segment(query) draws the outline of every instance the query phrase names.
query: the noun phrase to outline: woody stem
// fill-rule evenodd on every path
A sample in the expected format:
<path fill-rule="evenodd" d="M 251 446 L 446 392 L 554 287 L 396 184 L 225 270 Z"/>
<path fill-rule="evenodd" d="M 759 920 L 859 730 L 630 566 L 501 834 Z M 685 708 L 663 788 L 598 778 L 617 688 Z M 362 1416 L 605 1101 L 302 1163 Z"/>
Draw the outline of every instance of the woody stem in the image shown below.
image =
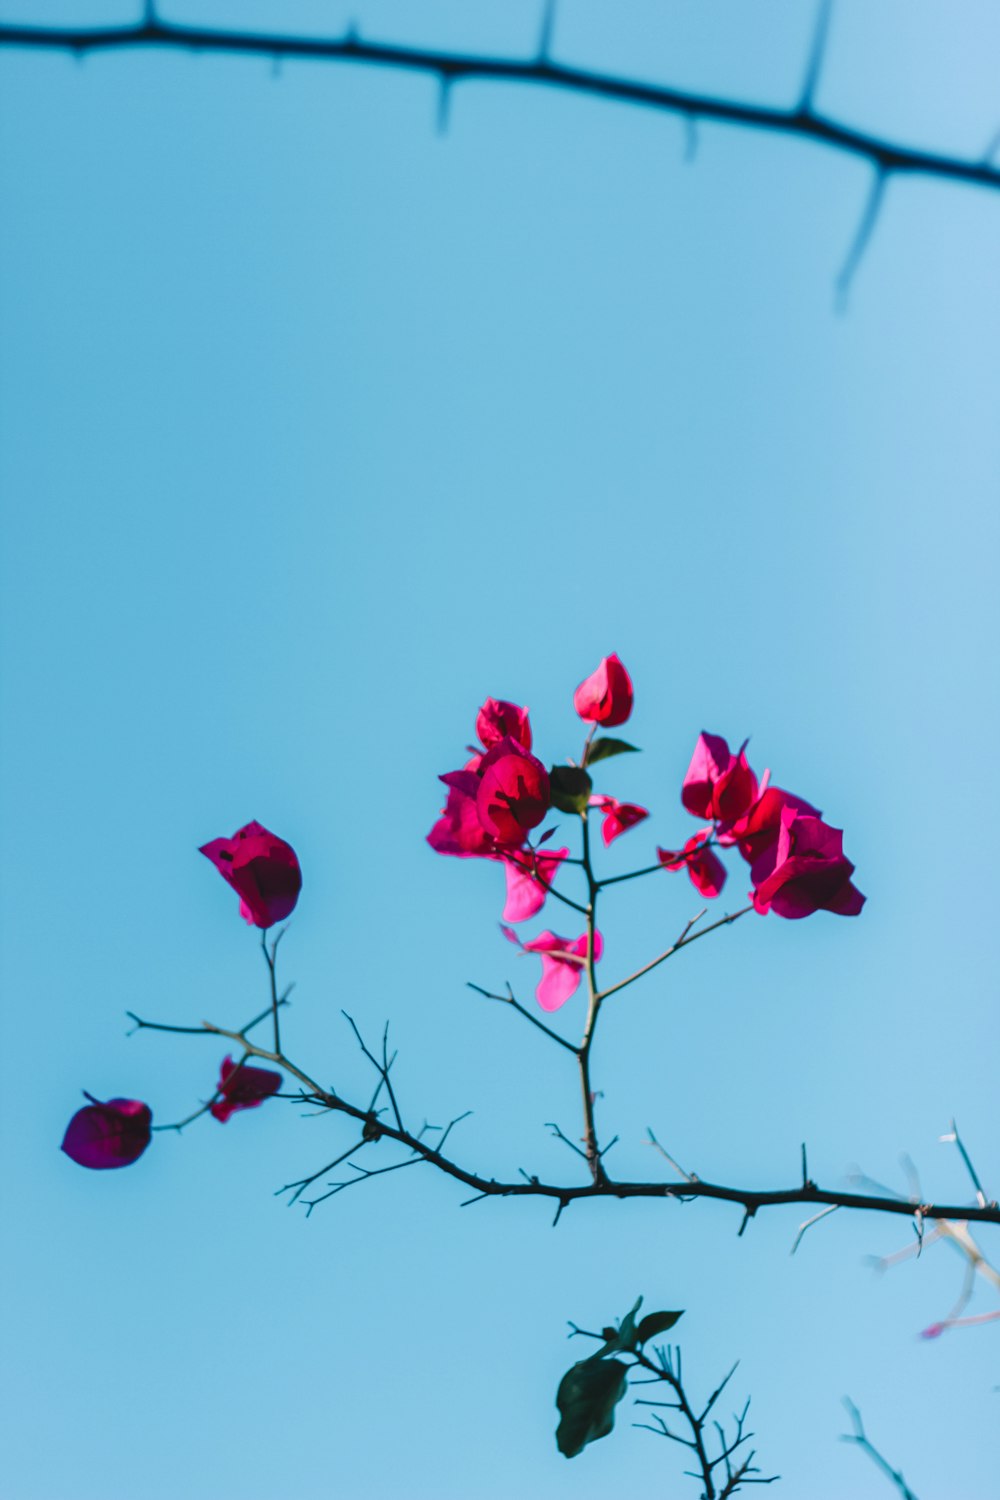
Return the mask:
<path fill-rule="evenodd" d="M 583 1036 L 577 1053 L 580 1071 L 584 1120 L 584 1136 L 585 1152 L 595 1186 L 601 1186 L 608 1180 L 601 1161 L 594 1119 L 594 1099 L 590 1075 L 590 1054 L 600 1008 L 601 998 L 597 983 L 595 954 L 596 910 L 599 887 L 594 875 L 591 860 L 588 816 L 585 808 L 581 813 L 583 842 L 582 851 L 582 863 L 588 886 L 588 896 L 586 912 L 587 946 L 585 967 L 588 987 L 588 1010 Z"/>

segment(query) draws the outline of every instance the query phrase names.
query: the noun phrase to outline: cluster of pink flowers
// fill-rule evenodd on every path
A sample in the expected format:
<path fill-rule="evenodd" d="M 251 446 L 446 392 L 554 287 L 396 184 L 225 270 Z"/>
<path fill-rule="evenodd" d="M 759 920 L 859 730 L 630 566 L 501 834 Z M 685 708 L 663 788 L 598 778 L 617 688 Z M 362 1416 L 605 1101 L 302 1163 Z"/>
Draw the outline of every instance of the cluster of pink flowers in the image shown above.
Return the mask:
<path fill-rule="evenodd" d="M 298 860 L 291 846 L 255 821 L 239 829 L 231 839 L 218 838 L 200 848 L 240 898 L 240 913 L 247 922 L 264 931 L 291 914 L 303 884 Z M 61 1148 L 76 1164 L 93 1169 L 108 1169 L 130 1165 L 138 1159 L 150 1144 L 153 1128 L 151 1107 L 138 1099 L 114 1098 L 103 1102 L 86 1093 L 89 1102 L 71 1118 Z M 209 1113 L 222 1124 L 235 1112 L 259 1106 L 281 1087 L 281 1073 L 236 1062 L 228 1055 L 223 1061 Z"/>
<path fill-rule="evenodd" d="M 546 766 L 532 751 L 533 737 L 527 709 L 505 700 L 488 698 L 476 716 L 477 745 L 461 768 L 440 776 L 448 791 L 445 805 L 427 840 L 438 853 L 500 862 L 507 878 L 503 923 L 522 923 L 538 914 L 570 854 L 568 847 L 546 848 L 555 826 L 531 837 L 551 812 L 599 815 L 605 847 L 651 816 L 643 806 L 593 792 L 590 770 L 597 763 L 635 748 L 619 739 L 594 737 L 597 729 L 618 727 L 630 718 L 634 700 L 632 680 L 617 655 L 611 654 L 575 689 L 574 708 L 590 727 L 580 764 Z M 701 895 L 717 898 L 726 882 L 726 870 L 714 849 L 735 847 L 748 865 L 755 910 L 794 919 L 822 910 L 857 916 L 866 900 L 852 883 L 854 865 L 843 855 L 842 832 L 824 822 L 818 810 L 801 797 L 769 784 L 768 771 L 759 779 L 747 760 L 745 742 L 735 755 L 720 735 L 701 733 L 681 788 L 681 804 L 705 825 L 677 850 L 657 848 L 658 862 L 668 871 L 685 869 Z M 228 838 L 214 839 L 200 848 L 238 896 L 245 921 L 264 931 L 291 915 L 303 884 L 298 860 L 292 846 L 253 821 Z M 136 1099 L 115 1098 L 102 1102 L 87 1094 L 88 1103 L 73 1116 L 61 1145 L 78 1164 L 99 1170 L 131 1164 L 148 1148 L 153 1128 L 150 1106 Z M 502 933 L 524 952 L 540 956 L 543 972 L 535 993 L 543 1010 L 556 1011 L 576 992 L 585 969 L 599 960 L 604 946 L 600 932 L 567 938 L 548 930 L 525 942 L 506 924 Z M 225 1058 L 208 1112 L 221 1123 L 240 1110 L 257 1107 L 281 1087 L 281 1073 Z"/>
<path fill-rule="evenodd" d="M 631 716 L 634 699 L 632 680 L 617 655 L 611 655 L 575 690 L 574 707 L 581 718 L 592 726 L 580 765 L 546 767 L 533 753 L 528 710 L 506 700 L 488 699 L 477 715 L 476 728 L 482 748 L 469 748 L 472 758 L 460 769 L 440 776 L 449 791 L 445 805 L 427 840 L 438 853 L 502 862 L 508 883 L 503 921 L 516 924 L 537 915 L 569 854 L 568 848 L 544 849 L 555 828 L 530 838 L 551 810 L 599 814 L 605 847 L 651 816 L 645 806 L 593 793 L 589 772 L 596 762 L 634 748 L 615 739 L 592 741 L 595 728 L 620 726 Z M 722 736 L 702 732 L 681 786 L 681 804 L 705 825 L 678 849 L 657 848 L 658 860 L 667 871 L 685 870 L 702 896 L 718 898 L 728 875 L 716 850 L 734 846 L 750 866 L 751 898 L 755 910 L 795 919 L 823 909 L 842 915 L 858 915 L 865 899 L 852 883 L 853 865 L 843 854 L 842 832 L 825 823 L 817 809 L 797 795 L 769 785 L 768 771 L 759 779 L 746 758 L 746 743 L 734 754 Z M 543 1009 L 554 1010 L 575 992 L 588 957 L 586 937 L 571 939 L 546 931 L 524 943 L 506 926 L 503 933 L 523 950 L 542 956 L 542 978 L 535 993 Z M 595 933 L 593 960 L 599 958 L 600 936 Z M 556 789 L 570 787 L 569 801 Z"/>
<path fill-rule="evenodd" d="M 824 909 L 840 915 L 858 915 L 866 899 L 850 881 L 855 867 L 843 854 L 843 832 L 824 823 L 819 810 L 798 795 L 770 785 L 768 770 L 759 781 L 746 758 L 746 741 L 734 755 L 723 737 L 701 732 L 683 783 L 681 801 L 687 810 L 710 824 L 685 845 L 692 880 L 705 895 L 718 895 L 725 880 L 725 869 L 705 845 L 711 839 L 722 847 L 735 846 L 749 866 L 754 908 L 763 915 L 772 909 L 781 917 L 798 919 Z M 680 856 L 658 849 L 660 860 L 669 868 L 678 868 Z"/>

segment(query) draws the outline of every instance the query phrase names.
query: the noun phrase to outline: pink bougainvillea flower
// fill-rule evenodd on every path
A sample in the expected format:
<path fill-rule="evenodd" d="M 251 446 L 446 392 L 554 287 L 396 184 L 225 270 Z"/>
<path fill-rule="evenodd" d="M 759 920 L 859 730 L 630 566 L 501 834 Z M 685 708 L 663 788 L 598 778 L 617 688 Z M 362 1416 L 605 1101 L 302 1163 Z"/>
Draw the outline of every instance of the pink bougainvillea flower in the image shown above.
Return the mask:
<path fill-rule="evenodd" d="M 702 895 L 711 898 L 718 897 L 726 881 L 727 873 L 721 862 L 711 849 L 704 846 L 713 829 L 707 827 L 688 839 L 681 851 L 670 851 L 657 848 L 657 857 L 667 870 L 686 868 L 692 882 Z"/>
<path fill-rule="evenodd" d="M 575 940 L 562 937 L 550 931 L 545 931 L 524 944 L 510 928 L 502 926 L 501 930 L 508 939 L 527 953 L 540 954 L 542 965 L 542 978 L 536 989 L 536 998 L 543 1009 L 550 1012 L 559 1009 L 576 992 L 582 978 L 587 957 L 587 935 L 583 934 Z M 603 941 L 601 933 L 594 931 L 594 960 L 599 960 L 603 951 Z"/>
<path fill-rule="evenodd" d="M 258 1106 L 278 1090 L 282 1082 L 282 1075 L 275 1071 L 251 1066 L 234 1064 L 231 1056 L 226 1056 L 221 1066 L 217 1092 L 222 1096 L 210 1105 L 210 1112 L 216 1120 L 225 1123 L 233 1112 Z"/>
<path fill-rule="evenodd" d="M 511 738 L 525 750 L 531 750 L 532 736 L 527 709 L 507 701 L 488 698 L 479 711 L 476 722 L 476 732 L 483 746 L 488 750 L 505 738 Z"/>
<path fill-rule="evenodd" d="M 543 906 L 547 892 L 546 888 L 552 885 L 562 862 L 569 854 L 568 847 L 557 850 L 537 853 L 527 850 L 503 855 L 507 892 L 506 902 L 502 915 L 506 922 L 521 922 L 535 915 Z"/>
<path fill-rule="evenodd" d="M 84 1095 L 91 1102 L 73 1115 L 65 1134 L 61 1148 L 76 1164 L 93 1169 L 105 1169 L 127 1166 L 138 1159 L 151 1141 L 152 1113 L 148 1105 L 138 1100 L 115 1098 L 102 1103 L 89 1094 Z"/>
<path fill-rule="evenodd" d="M 743 858 L 753 867 L 776 844 L 779 836 L 781 814 L 784 808 L 790 807 L 801 813 L 816 817 L 821 817 L 820 811 L 801 798 L 778 787 L 768 786 L 744 815 L 718 832 L 722 842 L 736 845 Z"/>
<path fill-rule="evenodd" d="M 618 801 L 612 797 L 596 795 L 590 798 L 589 804 L 599 810 L 603 814 L 602 835 L 605 845 L 608 846 L 623 833 L 649 816 L 648 810 L 636 804 Z"/>
<path fill-rule="evenodd" d="M 579 685 L 574 694 L 574 706 L 579 716 L 585 721 L 610 727 L 622 724 L 629 718 L 633 705 L 633 687 L 628 672 L 615 653 L 603 659 L 595 671 Z"/>
<path fill-rule="evenodd" d="M 483 828 L 501 846 L 520 847 L 527 833 L 544 819 L 550 804 L 549 776 L 541 762 L 508 736 L 496 743 L 485 755 L 481 764 L 476 801 L 479 820 Z"/>
<path fill-rule="evenodd" d="M 850 882 L 855 866 L 843 856 L 842 831 L 828 826 L 821 818 L 800 813 L 795 807 L 787 806 L 781 810 L 778 840 L 753 866 L 751 873 L 755 888 L 752 893 L 754 907 L 762 914 L 772 909 L 783 918 L 798 919 L 822 909 L 846 916 L 859 914 L 866 898 Z"/>
<path fill-rule="evenodd" d="M 745 753 L 746 741 L 736 755 L 731 754 L 725 738 L 702 731 L 700 735 L 682 785 L 681 800 L 686 809 L 698 818 L 709 818 L 716 822 L 729 823 L 741 817 L 757 799 L 759 791 L 758 781 L 747 761 Z"/>
<path fill-rule="evenodd" d="M 254 821 L 242 827 L 230 838 L 217 838 L 199 848 L 240 897 L 240 913 L 248 923 L 265 930 L 290 915 L 296 904 L 302 885 L 301 871 L 296 854 L 290 845 Z"/>
<path fill-rule="evenodd" d="M 436 852 L 461 857 L 488 857 L 493 855 L 496 846 L 492 837 L 483 827 L 477 809 L 477 797 L 480 779 L 475 770 L 466 769 L 445 774 L 439 778 L 449 788 L 446 804 L 439 819 L 427 836 L 427 840 Z"/>

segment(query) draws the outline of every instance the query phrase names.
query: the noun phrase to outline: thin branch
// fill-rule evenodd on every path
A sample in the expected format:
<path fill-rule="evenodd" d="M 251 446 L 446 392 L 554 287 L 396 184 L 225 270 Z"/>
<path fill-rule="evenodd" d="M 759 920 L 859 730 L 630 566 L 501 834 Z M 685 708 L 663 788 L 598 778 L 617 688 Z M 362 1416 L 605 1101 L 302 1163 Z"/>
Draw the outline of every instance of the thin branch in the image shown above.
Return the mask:
<path fill-rule="evenodd" d="M 663 871 L 665 867 L 659 860 L 657 863 L 620 875 L 608 877 L 597 882 L 599 888 L 603 889 L 616 884 L 643 877 L 650 874 Z M 685 855 L 685 860 L 689 857 Z M 702 844 L 701 848 L 706 847 Z"/>
<path fill-rule="evenodd" d="M 543 64 L 548 63 L 551 53 L 556 13 L 556 6 L 557 0 L 545 0 L 538 48 L 538 61 Z"/>
<path fill-rule="evenodd" d="M 452 82 L 475 80 L 538 86 L 717 123 L 802 139 L 867 162 L 882 176 L 893 173 L 919 175 L 994 190 L 1000 188 L 1000 169 L 983 159 L 969 159 L 912 147 L 870 131 L 859 130 L 800 101 L 786 108 L 744 102 L 541 59 L 463 54 L 363 40 L 351 31 L 339 39 L 244 31 L 237 28 L 193 26 L 148 15 L 133 25 L 57 27 L 0 24 L 0 47 L 62 51 L 79 56 L 92 52 L 151 48 L 257 57 L 271 65 L 277 57 L 316 62 L 338 62 L 426 74 Z"/>
<path fill-rule="evenodd" d="M 355 1022 L 346 1010 L 342 1010 L 342 1014 L 348 1022 L 364 1055 L 380 1075 L 380 1079 L 384 1085 L 390 1101 L 398 1131 L 403 1131 L 402 1120 L 389 1077 L 389 1071 L 395 1058 L 395 1053 L 391 1061 L 387 1056 L 388 1022 L 383 1035 L 383 1062 L 380 1064 L 365 1043 Z"/>
<path fill-rule="evenodd" d="M 835 304 L 839 312 L 844 312 L 847 308 L 851 284 L 872 236 L 882 204 L 888 173 L 879 167 L 876 167 L 862 213 L 853 239 L 835 283 Z"/>
<path fill-rule="evenodd" d="M 369 1143 L 362 1139 L 325 1165 L 316 1172 L 302 1179 L 288 1183 L 275 1191 L 275 1197 L 287 1192 L 293 1193 L 287 1206 L 292 1206 L 300 1197 L 305 1190 L 321 1177 L 335 1168 Z"/>
<path fill-rule="evenodd" d="M 630 985 L 657 967 L 676 953 L 700 939 L 734 922 L 748 912 L 754 909 L 752 903 L 725 916 L 699 932 L 692 933 L 691 929 L 704 913 L 688 922 L 680 937 L 665 951 L 626 978 L 600 993 L 598 998 L 602 1002 L 612 995 Z"/>
<path fill-rule="evenodd" d="M 590 1058 L 602 1001 L 596 974 L 596 917 L 599 888 L 593 872 L 590 845 L 590 825 L 586 809 L 580 812 L 582 831 L 582 853 L 583 867 L 588 889 L 588 900 L 586 912 L 586 929 L 587 941 L 585 966 L 588 994 L 588 1006 L 583 1035 L 577 1053 L 580 1075 L 586 1155 L 595 1186 L 600 1187 L 608 1182 L 599 1146 L 594 1113 L 595 1097 L 590 1074 Z M 584 754 L 584 760 L 594 731 L 592 727 Z"/>
<path fill-rule="evenodd" d="M 315 1207 L 344 1190 L 357 1185 L 363 1181 L 411 1166 L 419 1164 L 417 1157 L 411 1157 L 405 1160 L 378 1169 L 368 1170 L 353 1162 L 349 1163 L 359 1175 L 356 1178 L 330 1184 L 328 1190 L 316 1198 L 304 1201 L 308 1217 Z"/>
<path fill-rule="evenodd" d="M 974 1186 L 980 1208 L 986 1206 L 987 1199 L 981 1183 L 958 1131 L 956 1122 L 953 1117 L 950 1132 L 940 1137 L 942 1143 L 955 1143 Z"/>
<path fill-rule="evenodd" d="M 791 1256 L 795 1254 L 807 1230 L 814 1224 L 836 1211 L 841 1206 L 838 1204 L 832 1204 L 809 1218 L 800 1225 L 790 1251 Z"/>
<path fill-rule="evenodd" d="M 576 1055 L 577 1047 L 549 1027 L 518 1002 L 510 989 L 507 995 L 499 995 L 488 991 L 469 981 L 468 987 L 485 998 L 513 1007 L 516 1011 L 553 1041 Z"/>
<path fill-rule="evenodd" d="M 821 75 L 832 10 L 832 0 L 820 0 L 811 50 L 799 104 L 800 111 L 808 115 L 812 110 L 817 89 Z"/>
<path fill-rule="evenodd" d="M 215 1034 L 217 1028 L 210 1027 L 205 1023 L 195 1026 L 185 1026 L 147 1021 L 128 1009 L 125 1013 L 134 1023 L 132 1030 L 126 1034 L 130 1036 L 141 1030 L 204 1036 Z M 239 1032 L 232 1035 L 241 1041 L 253 1028 L 272 1015 L 272 1007 L 270 1003 L 265 1009 L 243 1026 Z M 283 996 L 277 1001 L 280 1007 L 288 1004 L 287 996 L 294 987 L 290 985 Z"/>
<path fill-rule="evenodd" d="M 153 1132 L 165 1131 L 181 1132 L 190 1124 L 210 1111 L 213 1105 L 222 1097 L 221 1092 L 217 1092 L 213 1097 L 180 1121 L 150 1126 Z"/>
<path fill-rule="evenodd" d="M 680 1347 L 672 1353 L 669 1346 L 656 1350 L 655 1361 L 643 1352 L 634 1352 L 636 1365 L 651 1373 L 652 1381 L 632 1382 L 644 1384 L 659 1382 L 667 1384 L 676 1399 L 670 1401 L 656 1401 L 645 1398 L 637 1398 L 636 1405 L 665 1408 L 677 1412 L 691 1433 L 689 1438 L 670 1429 L 665 1419 L 656 1414 L 652 1423 L 635 1423 L 685 1447 L 695 1454 L 699 1468 L 684 1472 L 703 1483 L 702 1500 L 726 1500 L 744 1485 L 773 1483 L 779 1476 L 763 1477 L 753 1462 L 756 1453 L 752 1450 L 742 1456 L 735 1465 L 731 1462 L 738 1450 L 752 1439 L 753 1433 L 745 1430 L 750 1401 L 746 1401 L 742 1412 L 734 1414 L 735 1433 L 729 1439 L 721 1423 L 712 1420 L 718 1446 L 717 1456 L 712 1457 L 706 1437 L 706 1424 L 712 1408 L 728 1384 L 738 1365 L 734 1365 L 713 1392 L 699 1414 L 694 1408 L 683 1386 Z M 725 1476 L 721 1489 L 716 1471 L 724 1466 Z"/>
<path fill-rule="evenodd" d="M 918 1500 L 916 1496 L 906 1483 L 901 1472 L 894 1469 L 876 1448 L 870 1442 L 865 1432 L 860 1412 L 851 1400 L 845 1396 L 843 1403 L 851 1418 L 854 1429 L 854 1433 L 841 1435 L 841 1440 L 857 1444 L 868 1454 L 876 1465 L 896 1486 L 903 1500 Z"/>
<path fill-rule="evenodd" d="M 666 1150 L 659 1141 L 650 1127 L 647 1127 L 648 1143 L 664 1157 L 673 1170 L 688 1181 L 693 1182 L 697 1181 L 696 1175 L 686 1172 Z"/>
<path fill-rule="evenodd" d="M 537 868 L 537 855 L 540 851 L 531 849 L 531 862 L 522 863 L 517 856 L 521 851 L 514 850 L 505 854 L 504 858 L 531 876 L 532 878 L 547 895 L 551 895 L 564 905 L 585 916 L 588 907 L 566 896 L 558 890 L 540 874 Z M 561 863 L 570 863 L 567 858 Z"/>

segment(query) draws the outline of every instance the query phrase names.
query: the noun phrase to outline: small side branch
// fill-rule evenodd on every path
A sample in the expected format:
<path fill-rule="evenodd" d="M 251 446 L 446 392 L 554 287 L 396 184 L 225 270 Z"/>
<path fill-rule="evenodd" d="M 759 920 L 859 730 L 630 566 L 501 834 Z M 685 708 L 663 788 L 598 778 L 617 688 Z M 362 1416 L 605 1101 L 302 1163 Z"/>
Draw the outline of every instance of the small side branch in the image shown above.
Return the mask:
<path fill-rule="evenodd" d="M 865 1432 L 860 1411 L 849 1398 L 845 1397 L 843 1403 L 851 1419 L 854 1430 L 852 1434 L 843 1434 L 840 1440 L 858 1445 L 872 1460 L 885 1476 L 893 1482 L 903 1500 L 917 1500 L 917 1497 L 905 1482 L 901 1471 L 895 1469 L 871 1443 Z"/>
<path fill-rule="evenodd" d="M 697 933 L 691 930 L 705 913 L 703 912 L 688 922 L 680 936 L 668 949 L 621 981 L 602 991 L 598 997 L 601 1002 L 643 977 L 679 951 L 711 933 L 731 924 L 753 909 L 752 903 L 727 915 Z"/>
<path fill-rule="evenodd" d="M 939 1138 L 944 1143 L 954 1143 L 958 1150 L 973 1184 L 979 1206 L 984 1208 L 987 1204 L 987 1198 L 980 1180 L 958 1131 L 956 1122 L 953 1117 L 951 1124 L 951 1131 Z"/>
<path fill-rule="evenodd" d="M 499 995 L 489 991 L 469 981 L 468 987 L 485 998 L 511 1007 L 550 1039 L 576 1056 L 577 1050 L 576 1046 L 550 1028 L 516 1000 L 509 986 L 507 995 Z"/>
<path fill-rule="evenodd" d="M 821 76 L 832 10 L 832 0 L 820 0 L 815 28 L 799 106 L 800 113 L 808 117 L 812 111 L 816 93 Z"/>
<path fill-rule="evenodd" d="M 641 1384 L 665 1384 L 673 1398 L 668 1400 L 637 1399 L 636 1405 L 669 1410 L 678 1414 L 682 1425 L 681 1432 L 674 1431 L 666 1418 L 654 1412 L 651 1422 L 635 1424 L 683 1446 L 693 1454 L 698 1467 L 684 1472 L 701 1481 L 703 1500 L 729 1500 L 742 1486 L 771 1484 L 780 1477 L 775 1475 L 765 1477 L 754 1463 L 755 1453 L 752 1449 L 741 1452 L 754 1436 L 745 1426 L 750 1404 L 748 1399 L 740 1412 L 733 1414 L 733 1429 L 730 1436 L 720 1422 L 713 1420 L 709 1426 L 710 1413 L 738 1367 L 737 1361 L 718 1385 L 700 1411 L 694 1407 L 684 1387 L 680 1348 L 673 1350 L 669 1347 L 656 1349 L 654 1360 L 644 1353 L 636 1353 L 636 1365 L 649 1372 L 651 1379 Z"/>
<path fill-rule="evenodd" d="M 868 246 L 875 228 L 883 201 L 887 175 L 884 170 L 876 167 L 867 198 L 853 240 L 835 283 L 835 304 L 838 312 L 844 313 L 847 309 L 852 281 Z"/>

